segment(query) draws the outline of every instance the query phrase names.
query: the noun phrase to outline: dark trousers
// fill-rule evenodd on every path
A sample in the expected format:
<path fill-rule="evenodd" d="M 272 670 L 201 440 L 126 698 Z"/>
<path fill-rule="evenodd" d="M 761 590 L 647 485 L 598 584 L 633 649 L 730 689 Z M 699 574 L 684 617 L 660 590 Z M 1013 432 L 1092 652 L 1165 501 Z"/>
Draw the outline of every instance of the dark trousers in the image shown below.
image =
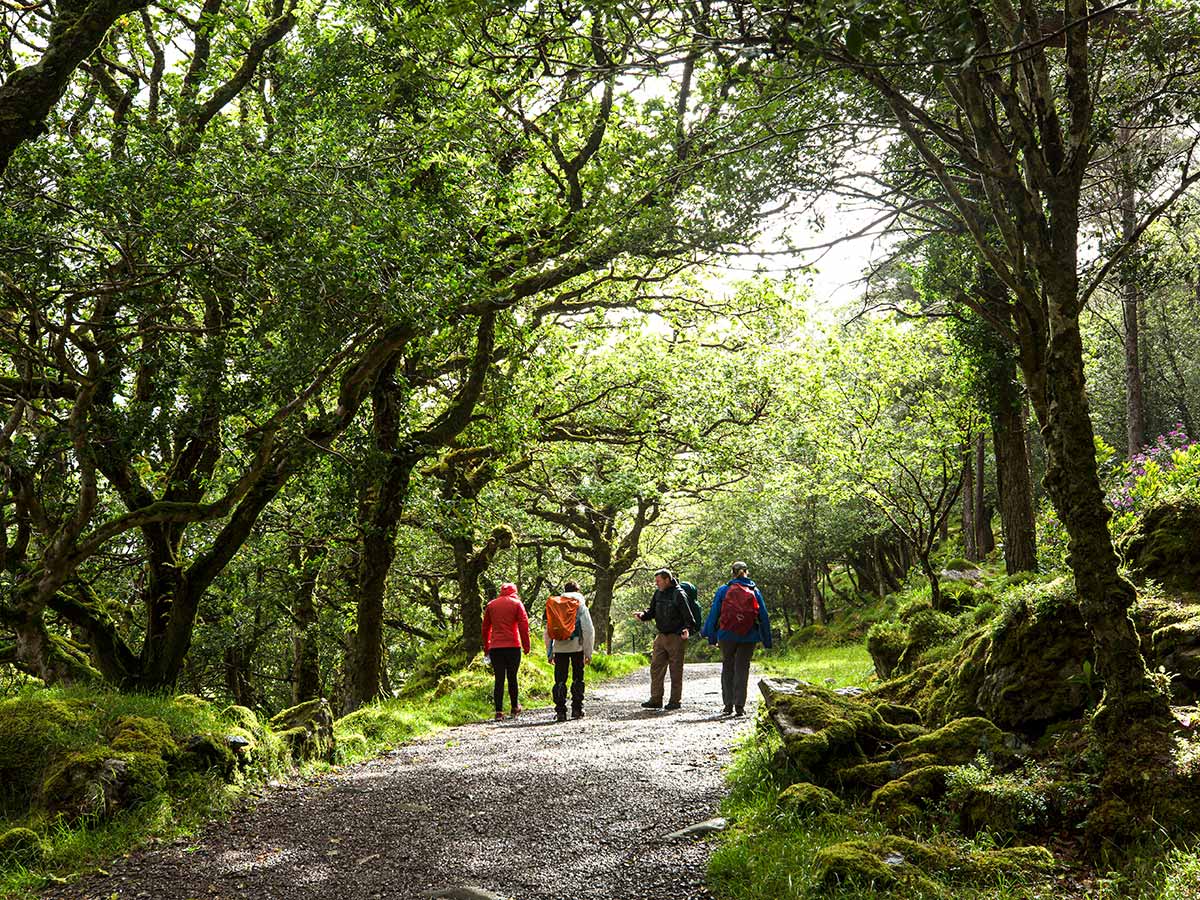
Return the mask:
<path fill-rule="evenodd" d="M 731 640 L 720 640 L 719 644 L 722 656 L 722 668 L 721 679 L 723 706 L 728 707 L 745 707 L 750 667 L 756 644 L 739 642 Z"/>
<path fill-rule="evenodd" d="M 584 667 L 584 655 L 582 650 L 571 653 L 556 653 L 554 657 L 555 672 L 554 677 L 553 699 L 558 712 L 566 712 L 567 686 L 568 669 L 572 677 L 570 691 L 572 710 L 578 712 L 582 711 L 585 687 Z"/>
<path fill-rule="evenodd" d="M 512 710 L 518 707 L 518 685 L 517 678 L 522 652 L 518 646 L 510 648 L 491 648 L 490 653 L 491 662 L 494 672 L 494 707 L 497 712 L 502 711 L 505 679 L 507 679 L 508 691 Z"/>

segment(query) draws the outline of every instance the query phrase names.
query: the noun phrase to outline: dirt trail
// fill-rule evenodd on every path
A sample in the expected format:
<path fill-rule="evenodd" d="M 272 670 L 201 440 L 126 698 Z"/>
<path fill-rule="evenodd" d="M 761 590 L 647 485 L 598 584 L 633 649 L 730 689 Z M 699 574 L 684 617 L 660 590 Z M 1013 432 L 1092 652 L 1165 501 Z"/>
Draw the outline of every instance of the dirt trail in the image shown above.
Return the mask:
<path fill-rule="evenodd" d="M 736 734 L 751 720 L 720 718 L 719 665 L 687 666 L 683 710 L 668 713 L 642 710 L 638 704 L 649 694 L 646 670 L 590 691 L 584 720 L 555 724 L 552 710 L 533 711 L 503 723 L 468 724 L 404 746 L 386 756 L 297 787 L 278 789 L 195 839 L 137 855 L 114 866 L 109 877 L 46 893 L 47 898 L 182 900 L 249 898 L 256 900 L 398 900 L 428 896 L 433 887 L 473 887 L 518 900 L 694 900 L 710 896 L 702 886 L 709 848 L 704 841 L 661 841 L 665 834 L 715 816 L 723 788 L 722 772 Z"/>

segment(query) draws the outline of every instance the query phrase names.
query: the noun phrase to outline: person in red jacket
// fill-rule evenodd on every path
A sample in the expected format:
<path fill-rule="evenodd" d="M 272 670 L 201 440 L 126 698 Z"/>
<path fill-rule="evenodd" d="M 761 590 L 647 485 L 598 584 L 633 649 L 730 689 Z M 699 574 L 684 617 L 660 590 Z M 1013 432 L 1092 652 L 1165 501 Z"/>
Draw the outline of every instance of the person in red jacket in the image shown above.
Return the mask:
<path fill-rule="evenodd" d="M 482 622 L 482 645 L 485 658 L 490 658 L 494 673 L 494 696 L 495 717 L 498 721 L 504 718 L 503 709 L 504 684 L 507 680 L 512 715 L 516 716 L 521 710 L 518 700 L 518 671 L 523 650 L 526 654 L 531 652 L 528 616 L 513 583 L 504 583 L 501 588 L 498 596 L 487 605 Z"/>

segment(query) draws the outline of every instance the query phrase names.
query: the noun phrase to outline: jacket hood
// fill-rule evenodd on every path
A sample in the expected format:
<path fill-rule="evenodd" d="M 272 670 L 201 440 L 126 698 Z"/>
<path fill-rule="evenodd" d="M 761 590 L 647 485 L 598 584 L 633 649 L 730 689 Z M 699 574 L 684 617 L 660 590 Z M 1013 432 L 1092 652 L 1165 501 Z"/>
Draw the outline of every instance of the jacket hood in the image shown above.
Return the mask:
<path fill-rule="evenodd" d="M 751 588 L 756 588 L 756 583 L 751 579 L 745 576 L 732 579 L 730 583 L 739 583 Z"/>
<path fill-rule="evenodd" d="M 586 601 L 584 596 L 581 592 L 573 591 L 568 592 L 562 592 L 559 596 L 572 598 L 582 602 Z"/>
<path fill-rule="evenodd" d="M 504 583 L 501 587 L 499 593 L 499 597 L 504 598 L 509 598 L 518 599 L 518 591 L 516 585 L 512 583 Z"/>

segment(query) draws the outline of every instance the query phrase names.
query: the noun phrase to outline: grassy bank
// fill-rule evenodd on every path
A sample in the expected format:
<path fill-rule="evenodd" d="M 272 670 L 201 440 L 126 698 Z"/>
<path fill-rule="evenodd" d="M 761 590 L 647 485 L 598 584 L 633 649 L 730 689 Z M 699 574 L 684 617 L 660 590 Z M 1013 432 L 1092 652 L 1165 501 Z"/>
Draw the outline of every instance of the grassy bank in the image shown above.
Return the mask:
<path fill-rule="evenodd" d="M 190 835 L 208 821 L 220 818 L 271 779 L 318 775 L 379 754 L 403 742 L 447 727 L 491 718 L 491 670 L 479 657 L 469 662 L 450 645 L 433 646 L 397 699 L 375 703 L 335 722 L 337 766 L 318 761 L 295 765 L 280 740 L 251 711 L 208 703 L 198 698 L 117 694 L 84 689 L 26 691 L 0 705 L 0 837 L 16 829 L 29 829 L 36 837 L 36 846 L 9 853 L 0 842 L 0 898 L 31 898 L 48 885 L 84 873 L 102 871 L 107 862 L 140 846 Z M 253 763 L 224 776 L 212 771 L 177 771 L 177 764 L 154 771 L 141 788 L 146 794 L 129 808 L 103 821 L 95 817 L 74 821 L 30 810 L 32 798 L 45 790 L 49 759 L 99 752 L 137 763 L 152 749 L 172 761 L 178 748 L 195 735 L 243 737 L 254 745 Z M 521 670 L 522 703 L 531 708 L 549 705 L 553 671 L 542 653 L 525 657 Z M 646 663 L 640 654 L 596 655 L 588 672 L 589 685 L 633 672 Z M 131 721 L 144 723 L 137 736 L 155 732 L 171 745 L 153 748 L 123 736 Z"/>

